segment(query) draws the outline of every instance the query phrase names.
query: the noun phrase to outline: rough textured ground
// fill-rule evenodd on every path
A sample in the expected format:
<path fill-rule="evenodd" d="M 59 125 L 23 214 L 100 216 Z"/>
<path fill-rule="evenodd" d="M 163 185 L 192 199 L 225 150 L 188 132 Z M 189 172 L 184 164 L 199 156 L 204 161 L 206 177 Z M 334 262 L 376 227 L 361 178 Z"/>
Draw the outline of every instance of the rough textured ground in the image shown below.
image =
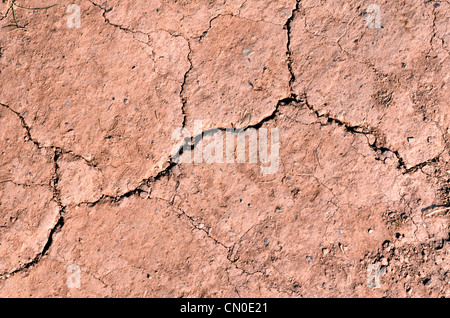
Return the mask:
<path fill-rule="evenodd" d="M 176 1 L 63 1 L 48 10 L 15 9 L 16 18 L 25 28 L 16 28 L 12 10 L 0 3 L 0 297 L 433 297 L 450 296 L 450 164 L 450 89 L 450 2 L 437 0 L 365 1 L 280 0 Z M 177 141 L 170 138 L 176 128 L 192 129 L 195 120 L 202 120 L 203 128 L 279 128 L 281 165 L 275 174 L 262 175 L 258 164 L 173 163 L 170 154 Z M 68 28 L 66 8 L 74 2 L 81 8 L 81 28 Z M 381 7 L 381 28 L 368 28 L 366 10 L 373 2 Z M 80 268 L 80 289 L 67 284 L 72 264 Z M 380 285 L 373 289 L 368 282 L 370 265 L 379 267 Z M 22 1 L 21 6 L 42 7 L 56 3 L 50 0 Z"/>

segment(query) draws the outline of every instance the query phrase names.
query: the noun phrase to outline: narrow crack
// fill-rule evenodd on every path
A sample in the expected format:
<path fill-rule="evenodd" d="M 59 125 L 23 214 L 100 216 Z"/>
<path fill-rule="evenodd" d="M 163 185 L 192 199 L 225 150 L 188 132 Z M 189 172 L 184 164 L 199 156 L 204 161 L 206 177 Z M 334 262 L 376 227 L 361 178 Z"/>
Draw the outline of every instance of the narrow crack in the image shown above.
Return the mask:
<path fill-rule="evenodd" d="M 17 273 L 27 269 L 38 263 L 51 247 L 55 233 L 59 232 L 64 225 L 64 216 L 66 207 L 61 203 L 60 192 L 58 188 L 59 178 L 59 170 L 58 159 L 65 153 L 70 153 L 76 155 L 69 151 L 65 151 L 58 147 L 50 147 L 54 152 L 54 174 L 52 179 L 53 195 L 53 200 L 59 205 L 59 218 L 56 224 L 51 230 L 47 241 L 41 253 L 37 255 L 29 262 L 21 266 L 17 269 L 7 274 L 0 275 L 0 278 L 9 277 Z M 325 117 L 330 124 L 336 124 L 343 127 L 351 133 L 364 135 L 373 134 L 366 126 L 351 125 L 340 120 L 329 116 L 328 114 L 321 114 L 310 105 L 305 94 L 300 99 L 294 95 L 288 98 L 283 99 L 278 102 L 273 112 L 257 123 L 243 128 L 245 130 L 253 128 L 258 129 L 265 123 L 275 119 L 279 111 L 279 107 L 295 103 L 299 103 L 304 105 L 314 113 L 318 118 Z M 80 202 L 78 206 L 85 204 L 91 207 L 103 202 L 119 202 L 128 197 L 145 193 L 147 192 L 140 188 L 144 185 L 148 186 L 166 176 L 170 175 L 172 169 L 178 164 L 170 160 L 169 165 L 155 176 L 142 180 L 137 187 L 119 196 L 102 195 L 99 199 L 93 202 Z M 233 259 L 232 254 L 234 246 L 229 247 L 219 241 L 211 235 L 207 229 L 200 227 L 194 219 L 183 210 L 174 206 L 172 201 L 172 206 L 178 210 L 180 214 L 186 217 L 195 229 L 203 231 L 208 237 L 228 251 L 227 258 L 231 263 L 235 264 L 239 258 Z M 220 128 L 210 129 L 199 134 L 186 141 L 186 143 L 179 148 L 179 154 L 187 145 L 193 149 L 203 137 L 212 131 L 223 130 L 228 128 Z M 432 162 L 436 162 L 437 157 L 425 162 L 417 165 L 409 169 L 406 169 L 403 159 L 399 155 L 397 151 L 392 151 L 397 156 L 399 163 L 399 169 L 405 169 L 405 173 L 413 172 Z M 30 140 L 39 148 L 49 148 L 42 146 L 35 140 L 31 137 L 30 129 L 26 124 L 24 119 L 20 114 L 4 104 L 0 104 L 8 109 L 18 116 L 26 132 L 26 139 Z M 381 147 L 376 147 L 376 140 L 373 144 L 369 144 L 375 152 L 382 151 L 391 151 L 387 148 Z M 236 267 L 245 273 L 252 276 L 260 271 L 248 272 L 242 268 Z"/>
<path fill-rule="evenodd" d="M 174 160 L 174 164 L 178 164 L 177 162 L 179 158 L 183 154 L 183 150 L 186 149 L 193 151 L 195 148 L 202 140 L 206 136 L 211 135 L 219 131 L 225 132 L 232 128 L 222 127 L 219 126 L 205 130 L 194 136 L 185 138 L 185 143 L 180 146 L 177 151 L 175 156 L 172 157 L 172 160 Z M 278 101 L 274 110 L 267 116 L 263 118 L 258 122 L 254 124 L 245 126 L 244 128 L 237 128 L 236 130 L 244 132 L 250 129 L 257 129 L 261 128 L 263 124 L 275 119 L 279 112 L 279 107 L 289 105 L 298 101 L 293 97 L 288 97 Z"/>
<path fill-rule="evenodd" d="M 214 17 L 209 20 L 209 24 L 208 28 L 204 31 L 202 33 L 200 36 L 194 37 L 196 40 L 197 38 L 200 43 L 202 41 L 205 36 L 206 38 L 206 36 L 212 27 L 212 22 L 220 17 L 228 15 L 230 16 L 234 16 L 231 14 L 218 14 L 218 15 Z"/>
<path fill-rule="evenodd" d="M 26 263 L 22 265 L 18 268 L 12 271 L 12 272 L 0 274 L 0 279 L 6 280 L 7 279 L 21 272 L 25 271 L 29 268 L 35 266 L 45 255 L 51 246 L 53 242 L 53 238 L 55 234 L 55 233 L 59 232 L 64 224 L 64 220 L 62 216 L 60 216 L 56 224 L 51 230 L 49 234 L 48 239 L 41 252 L 34 257 L 33 259 Z"/>
<path fill-rule="evenodd" d="M 12 8 L 14 7 L 11 5 L 9 5 L 8 8 L 5 13 L 1 18 L 0 16 L 0 21 L 1 21 L 6 18 L 7 18 L 9 13 L 13 11 Z M 0 28 L 1 29 L 8 27 L 15 26 L 17 25 L 14 24 L 8 24 Z M 14 12 L 13 13 L 14 15 Z"/>
<path fill-rule="evenodd" d="M 11 8 L 11 6 L 9 7 L 8 8 L 4 15 L 0 17 L 0 21 L 6 18 L 7 17 L 9 12 L 10 12 Z"/>
<path fill-rule="evenodd" d="M 289 87 L 291 95 L 291 98 L 295 98 L 295 94 L 293 92 L 293 87 L 292 89 L 293 84 L 295 81 L 295 76 L 292 65 L 291 39 L 291 25 L 295 17 L 295 15 L 300 9 L 300 4 L 301 0 L 297 0 L 295 8 L 292 11 L 291 15 L 288 19 L 283 27 L 283 29 L 285 29 L 287 33 L 286 56 L 287 62 L 287 66 L 290 74 Z"/>
<path fill-rule="evenodd" d="M 97 169 L 98 169 L 97 165 L 94 160 L 89 160 L 81 155 L 77 154 L 71 150 L 66 150 L 60 147 L 54 146 L 45 146 L 41 145 L 39 141 L 33 138 L 31 134 L 31 128 L 27 125 L 25 120 L 23 116 L 8 105 L 0 102 L 0 106 L 4 107 L 10 111 L 18 117 L 21 123 L 22 127 L 25 131 L 25 141 L 30 141 L 39 149 L 48 149 L 52 150 L 57 149 L 63 154 L 69 154 L 73 156 L 77 159 L 82 160 L 88 165 Z"/>
<path fill-rule="evenodd" d="M 223 247 L 224 248 L 228 251 L 231 249 L 227 246 L 211 235 L 209 230 L 203 226 L 203 227 L 198 224 L 192 216 L 188 215 L 185 211 L 178 207 L 176 207 L 172 204 L 173 208 L 180 212 L 179 216 L 181 216 L 182 215 L 186 217 L 193 227 L 197 230 L 204 232 L 207 237 L 214 241 L 214 243 Z"/>
<path fill-rule="evenodd" d="M 99 204 L 107 202 L 113 202 L 117 203 L 122 201 L 126 198 L 131 197 L 135 195 L 139 196 L 148 192 L 142 189 L 143 185 L 149 186 L 162 178 L 162 177 L 170 175 L 171 170 L 178 164 L 170 160 L 167 167 L 159 172 L 156 176 L 147 178 L 140 181 L 137 187 L 117 196 L 108 195 L 103 193 L 97 200 L 93 201 L 84 201 L 75 205 L 78 206 L 86 205 L 90 207 L 93 207 Z"/>

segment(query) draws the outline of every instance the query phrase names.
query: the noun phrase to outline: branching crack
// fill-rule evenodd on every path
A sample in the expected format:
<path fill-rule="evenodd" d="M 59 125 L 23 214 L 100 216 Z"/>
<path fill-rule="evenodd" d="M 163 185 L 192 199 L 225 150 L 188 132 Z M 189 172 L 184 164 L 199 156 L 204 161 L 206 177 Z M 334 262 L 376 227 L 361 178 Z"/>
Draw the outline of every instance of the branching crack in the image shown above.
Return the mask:
<path fill-rule="evenodd" d="M 186 123 L 186 110 L 187 98 L 184 94 L 185 87 L 187 78 L 189 73 L 193 68 L 193 64 L 191 58 L 191 54 L 192 52 L 190 42 L 189 40 L 186 40 L 188 45 L 189 51 L 187 55 L 187 59 L 189 62 L 189 68 L 185 73 L 183 77 L 183 82 L 182 82 L 179 95 L 182 103 L 182 116 L 183 114 L 182 128 L 184 128 Z"/>
<path fill-rule="evenodd" d="M 61 150 L 55 147 L 53 160 L 54 164 L 54 169 L 53 176 L 51 182 L 53 191 L 53 195 L 52 200 L 57 203 L 59 210 L 57 223 L 54 226 L 50 231 L 46 242 L 41 252 L 39 253 L 32 259 L 26 263 L 22 264 L 16 269 L 8 273 L 0 274 L 0 279 L 6 279 L 16 274 L 26 270 L 31 267 L 37 264 L 46 254 L 50 248 L 53 242 L 54 235 L 60 231 L 64 225 L 64 221 L 65 207 L 61 202 L 60 196 L 60 192 L 58 188 L 59 176 L 59 166 L 57 162 L 61 154 Z"/>
<path fill-rule="evenodd" d="M 89 160 L 81 155 L 75 153 L 71 150 L 67 150 L 60 147 L 52 146 L 45 146 L 41 145 L 39 141 L 33 138 L 31 134 L 31 128 L 27 124 L 23 116 L 12 108 L 4 103 L 0 103 L 0 106 L 4 107 L 10 111 L 18 117 L 25 132 L 25 141 L 30 141 L 39 149 L 48 149 L 52 150 L 57 149 L 63 154 L 68 154 L 72 155 L 75 159 L 83 160 L 86 164 L 90 166 L 98 169 L 97 165 L 94 160 Z"/>
<path fill-rule="evenodd" d="M 279 107 L 293 104 L 306 106 L 318 118 L 326 118 L 326 125 L 332 124 L 341 126 L 347 131 L 353 134 L 370 135 L 376 139 L 371 144 L 368 137 L 368 144 L 375 153 L 392 152 L 398 160 L 397 168 L 403 171 L 403 174 L 413 173 L 429 164 L 439 162 L 440 155 L 412 167 L 408 168 L 397 150 L 392 150 L 382 145 L 378 145 L 377 132 L 367 124 L 354 125 L 339 119 L 331 117 L 328 113 L 321 113 L 309 104 L 306 93 L 298 97 L 293 91 L 293 85 L 296 79 L 292 63 L 291 38 L 291 28 L 293 20 L 300 9 L 300 0 L 297 0 L 295 7 L 283 27 L 287 32 L 286 55 L 287 67 L 290 75 L 289 82 L 290 96 L 278 101 L 272 113 L 262 119 L 257 123 L 245 126 L 242 130 L 261 128 L 264 124 L 275 119 L 279 112 Z M 57 205 L 59 210 L 57 222 L 50 230 L 47 240 L 41 252 L 28 262 L 8 273 L 0 274 L 0 279 L 6 279 L 35 265 L 45 256 L 53 243 L 55 234 L 61 230 L 65 223 L 64 218 L 67 208 L 62 204 L 60 190 L 58 186 L 60 179 L 60 167 L 58 162 L 62 155 L 69 154 L 85 162 L 89 165 L 98 169 L 94 161 L 77 154 L 70 150 L 65 150 L 59 147 L 41 145 L 38 140 L 33 139 L 30 128 L 21 114 L 5 104 L 0 103 L 4 107 L 13 113 L 18 117 L 25 132 L 25 141 L 30 141 L 39 149 L 53 150 L 53 173 L 50 183 L 53 193 L 52 199 Z M 168 165 L 155 176 L 141 180 L 137 187 L 117 196 L 103 194 L 100 198 L 93 202 L 81 202 L 76 206 L 85 205 L 91 207 L 107 202 L 119 202 L 129 197 L 136 195 L 140 196 L 147 193 L 141 186 L 149 186 L 166 176 L 170 176 L 172 169 L 179 164 L 172 158 L 168 161 Z M 178 217 L 184 216 L 194 229 L 204 232 L 206 236 L 220 246 L 227 250 L 227 260 L 233 264 L 245 274 L 252 275 L 259 273 L 265 275 L 263 271 L 256 270 L 252 272 L 247 271 L 237 266 L 238 256 L 234 255 L 236 244 L 229 247 L 210 234 L 210 229 L 206 228 L 197 222 L 194 218 L 179 207 L 174 205 L 174 198 L 178 189 L 179 183 L 173 197 L 169 200 L 157 198 L 168 202 L 178 213 Z M 188 77 L 193 68 L 191 43 L 186 39 L 189 50 L 187 57 L 189 68 L 184 74 L 179 94 L 182 104 L 181 112 L 183 116 L 182 129 L 186 126 L 186 110 L 187 98 L 185 94 L 185 88 Z M 187 139 L 184 144 L 179 147 L 178 155 L 182 154 L 183 149 L 194 149 L 204 136 L 217 131 L 225 131 L 229 128 L 217 127 L 202 132 L 197 135 Z M 112 23 L 106 15 L 110 10 L 104 5 L 100 5 L 90 0 L 93 5 L 101 10 L 105 23 L 126 32 L 144 34 L 143 32 L 129 29 L 121 25 Z M 212 26 L 212 22 L 222 15 L 218 15 L 209 21 L 209 28 L 196 38 L 200 41 L 206 36 Z M 434 16 L 433 25 L 433 35 L 430 41 L 431 49 L 433 40 L 436 36 L 436 13 L 433 9 Z M 344 51 L 338 40 L 337 45 Z M 29 187 L 34 185 L 18 184 Z M 0 183 L 13 181 L 5 180 Z M 6 17 L 8 10 L 5 15 L 0 20 Z"/>
<path fill-rule="evenodd" d="M 137 34 L 135 33 L 145 34 L 145 33 L 138 31 L 132 30 L 121 25 L 115 24 L 110 21 L 106 16 L 107 13 L 111 10 L 106 7 L 107 3 L 105 1 L 106 5 L 100 5 L 91 0 L 89 0 L 91 4 L 98 8 L 102 11 L 102 15 L 106 23 L 110 25 L 123 31 L 132 33 Z"/>
<path fill-rule="evenodd" d="M 345 128 L 345 130 L 353 134 L 361 134 L 366 136 L 370 135 L 374 137 L 374 142 L 370 143 L 368 138 L 368 143 L 370 148 L 377 154 L 390 152 L 396 156 L 398 163 L 397 168 L 402 171 L 403 174 L 413 173 L 426 166 L 430 164 L 438 162 L 440 157 L 444 152 L 445 150 L 435 157 L 426 161 L 419 163 L 413 166 L 408 168 L 404 160 L 401 156 L 398 150 L 393 150 L 383 145 L 378 145 L 379 140 L 378 139 L 376 130 L 366 124 L 362 125 L 353 125 L 342 120 L 335 118 L 331 117 L 328 113 L 321 113 L 309 104 L 306 93 L 299 98 L 298 102 L 303 104 L 314 113 L 317 118 L 327 118 L 327 124 L 336 124 Z"/>

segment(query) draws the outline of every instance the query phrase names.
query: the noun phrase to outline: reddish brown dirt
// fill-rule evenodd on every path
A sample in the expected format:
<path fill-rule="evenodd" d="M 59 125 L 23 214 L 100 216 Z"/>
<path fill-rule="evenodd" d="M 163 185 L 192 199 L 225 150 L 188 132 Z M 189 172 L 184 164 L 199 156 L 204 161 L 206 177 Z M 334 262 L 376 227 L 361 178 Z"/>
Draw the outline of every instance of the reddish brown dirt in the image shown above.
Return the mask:
<path fill-rule="evenodd" d="M 450 144 L 449 140 L 450 116 L 450 3 L 446 1 L 314 1 L 310 0 L 154 1 L 62 1 L 47 10 L 29 10 L 0 3 L 0 297 L 433 297 L 450 296 Z M 279 130 L 279 167 L 274 173 L 262 174 L 259 163 L 176 163 L 170 157 L 180 140 L 172 138 L 175 130 L 184 127 L 192 133 L 196 121 L 202 120 L 202 130 L 234 128 Z M 77 4 L 81 10 L 81 27 L 69 28 L 70 4 Z M 379 5 L 381 26 L 368 27 L 369 5 Z M 44 7 L 56 3 L 50 0 L 28 1 L 15 1 L 23 7 Z M 71 285 L 77 268 L 79 285 Z M 372 285 L 371 275 L 377 275 L 380 284 Z"/>

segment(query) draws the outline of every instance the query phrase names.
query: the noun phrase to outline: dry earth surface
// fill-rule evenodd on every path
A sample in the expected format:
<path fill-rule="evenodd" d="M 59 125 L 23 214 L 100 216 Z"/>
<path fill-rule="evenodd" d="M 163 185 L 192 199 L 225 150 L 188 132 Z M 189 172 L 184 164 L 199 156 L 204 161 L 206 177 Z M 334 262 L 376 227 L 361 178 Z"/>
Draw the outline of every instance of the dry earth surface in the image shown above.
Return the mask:
<path fill-rule="evenodd" d="M 335 0 L 283 0 L 271 1 L 249 0 L 157 0 L 61 1 L 46 10 L 28 10 L 20 7 L 45 7 L 57 3 L 52 0 L 19 1 L 12 7 L 3 0 L 0 9 L 0 297 L 450 297 L 450 134 L 450 2 L 438 0 Z M 194 135 L 185 142 L 196 151 L 194 122 L 201 120 L 203 132 L 217 127 L 215 139 L 228 128 L 279 131 L 279 168 L 273 173 L 261 174 L 261 163 L 187 163 L 172 161 L 171 153 L 180 143 L 172 133 L 183 126 Z M 376 12 L 381 24 L 373 26 L 368 22 Z M 76 5 L 80 8 L 80 26 L 76 27 Z M 381 11 L 368 10 L 375 3 Z"/>

